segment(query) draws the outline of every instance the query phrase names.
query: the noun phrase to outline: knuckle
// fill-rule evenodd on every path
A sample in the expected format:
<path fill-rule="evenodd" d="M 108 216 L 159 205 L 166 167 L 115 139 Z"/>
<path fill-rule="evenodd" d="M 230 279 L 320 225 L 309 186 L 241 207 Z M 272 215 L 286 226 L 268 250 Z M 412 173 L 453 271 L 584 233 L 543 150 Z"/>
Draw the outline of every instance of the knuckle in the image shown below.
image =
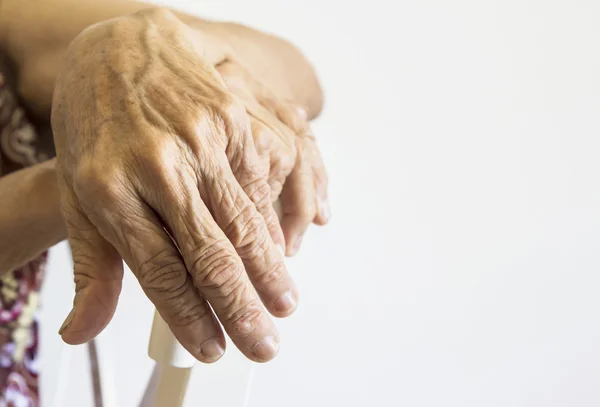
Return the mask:
<path fill-rule="evenodd" d="M 252 334 L 260 324 L 264 312 L 260 303 L 256 300 L 252 300 L 238 308 L 231 316 L 229 319 L 235 333 L 241 337 L 246 337 Z"/>
<path fill-rule="evenodd" d="M 147 290 L 164 294 L 170 295 L 174 298 L 180 296 L 185 289 L 187 280 L 187 275 L 178 256 L 165 251 L 161 251 L 147 260 L 141 263 L 138 268 L 138 277 L 142 286 Z"/>
<path fill-rule="evenodd" d="M 288 151 L 287 154 L 273 154 L 272 158 L 271 167 L 271 172 L 276 172 L 277 174 L 281 174 L 284 178 L 288 176 L 292 171 L 294 167 L 295 163 L 295 156 L 292 151 Z"/>
<path fill-rule="evenodd" d="M 235 131 L 244 130 L 247 128 L 248 122 L 248 117 L 244 106 L 240 103 L 232 96 L 228 94 L 224 94 L 221 99 L 219 111 L 227 129 Z"/>
<path fill-rule="evenodd" d="M 206 289 L 213 289 L 221 291 L 223 296 L 227 296 L 231 294 L 242 279 L 244 269 L 239 260 L 220 243 L 216 242 L 198 253 L 194 257 L 192 268 L 197 285 Z"/>
<path fill-rule="evenodd" d="M 151 194 L 155 196 L 159 194 L 168 194 L 168 198 L 172 198 L 174 194 L 174 190 L 176 185 L 173 178 L 174 178 L 171 173 L 172 169 L 165 166 L 161 168 L 160 162 L 155 161 L 149 162 L 146 168 L 145 174 L 138 177 L 139 181 L 142 186 L 147 185 L 152 185 L 152 188 L 145 187 L 146 194 Z"/>
<path fill-rule="evenodd" d="M 250 200 L 255 204 L 256 208 L 262 208 L 270 204 L 270 200 L 271 192 L 269 185 L 264 179 L 260 178 L 256 179 L 245 186 L 243 188 Z"/>
<path fill-rule="evenodd" d="M 232 84 L 237 85 L 239 82 L 235 79 L 241 79 L 243 71 L 239 65 L 230 61 L 226 61 L 218 65 L 216 68 L 219 73 L 226 81 L 226 82 L 233 81 Z"/>
<path fill-rule="evenodd" d="M 157 306 L 165 316 L 170 325 L 178 327 L 185 327 L 206 316 L 209 312 L 204 303 L 196 301 L 189 301 L 190 298 L 194 298 L 196 294 L 189 291 L 195 289 L 188 281 L 187 273 L 178 255 L 169 252 L 164 250 L 140 264 L 137 275 L 141 285 L 148 296 Z"/>
<path fill-rule="evenodd" d="M 74 257 L 74 269 L 77 272 L 74 274 L 75 292 L 76 294 L 84 290 L 91 285 L 92 279 L 89 274 L 84 271 L 83 272 L 80 270 L 86 270 L 89 265 L 85 260 L 75 259 Z"/>
<path fill-rule="evenodd" d="M 189 191 L 183 180 L 190 179 L 195 179 L 197 175 L 196 171 L 198 164 L 195 151 L 187 151 L 183 149 L 173 140 L 166 140 L 157 143 L 144 154 L 140 155 L 139 162 L 141 166 L 134 166 L 136 173 L 136 181 L 141 183 L 141 189 L 145 190 L 145 193 L 154 195 L 158 199 L 163 199 L 175 203 L 181 203 L 183 198 Z M 195 148 L 195 142 L 190 142 L 189 147 Z M 146 186 L 151 184 L 153 188 Z"/>
<path fill-rule="evenodd" d="M 257 120 L 253 120 L 251 123 L 251 130 L 252 136 L 256 149 L 260 152 L 264 151 L 268 151 L 272 145 L 275 137 L 274 133 L 266 126 L 261 122 Z"/>
<path fill-rule="evenodd" d="M 122 182 L 116 171 L 103 168 L 101 164 L 91 163 L 86 163 L 77 168 L 73 176 L 73 185 L 75 193 L 78 197 L 84 196 L 88 198 L 92 198 L 106 200 L 113 202 L 115 197 L 118 195 Z"/>
<path fill-rule="evenodd" d="M 178 299 L 179 305 L 169 307 L 168 316 L 170 324 L 179 327 L 183 327 L 192 325 L 195 322 L 207 316 L 209 311 L 205 304 L 196 302 L 192 303 L 193 304 L 186 303 L 180 300 L 183 296 L 179 296 Z"/>
<path fill-rule="evenodd" d="M 74 278 L 75 290 L 75 296 L 80 296 L 85 297 L 86 292 L 90 292 L 88 290 L 92 285 L 92 280 L 86 276 L 75 276 Z M 97 301 L 100 302 L 100 298 L 96 298 Z"/>
<path fill-rule="evenodd" d="M 308 126 L 306 122 L 297 112 L 294 108 L 289 105 L 285 104 L 278 105 L 277 114 L 278 118 L 296 134 L 301 135 L 305 134 L 308 130 Z"/>
<path fill-rule="evenodd" d="M 224 230 L 225 233 L 236 249 L 240 257 L 243 259 L 253 258 L 261 255 L 263 247 L 268 235 L 264 219 L 253 205 L 248 205 L 239 212 L 238 214 Z M 268 194 L 266 204 L 270 204 L 270 196 Z"/>
<path fill-rule="evenodd" d="M 80 249 L 77 244 L 72 245 L 72 254 L 74 270 L 74 276 L 76 280 L 79 277 L 94 278 L 98 277 L 94 274 L 95 266 L 98 260 L 94 256 L 89 254 L 85 251 Z"/>
<path fill-rule="evenodd" d="M 224 61 L 216 66 L 216 70 L 223 76 L 227 76 L 231 75 L 235 73 L 234 66 L 234 64 L 229 61 Z"/>
<path fill-rule="evenodd" d="M 259 185 L 260 182 L 264 182 L 268 176 L 269 172 L 269 164 L 266 158 L 259 155 L 254 145 L 251 146 L 247 146 L 240 152 L 239 167 L 241 171 L 240 178 L 241 176 L 240 183 L 242 187 L 246 186 L 250 186 L 250 184 L 255 184 Z"/>
<path fill-rule="evenodd" d="M 158 133 L 153 135 L 152 139 L 141 146 L 139 152 L 136 156 L 143 163 L 147 165 L 157 165 L 162 166 L 177 158 L 178 146 L 174 138 L 170 137 L 164 137 Z"/>
<path fill-rule="evenodd" d="M 280 281 L 285 278 L 287 272 L 285 266 L 282 262 L 277 262 L 263 272 L 257 276 L 257 283 L 263 285 L 268 285 L 272 283 Z"/>

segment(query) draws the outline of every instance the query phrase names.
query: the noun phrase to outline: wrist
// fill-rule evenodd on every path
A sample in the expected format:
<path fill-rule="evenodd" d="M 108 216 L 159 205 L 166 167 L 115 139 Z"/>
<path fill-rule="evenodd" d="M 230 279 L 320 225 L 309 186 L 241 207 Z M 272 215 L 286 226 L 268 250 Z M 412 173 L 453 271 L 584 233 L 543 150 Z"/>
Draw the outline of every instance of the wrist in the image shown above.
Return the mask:
<path fill-rule="evenodd" d="M 30 192 L 31 202 L 40 202 L 34 217 L 47 232 L 48 245 L 53 245 L 67 238 L 67 233 L 60 211 L 60 198 L 56 172 L 55 169 L 55 158 L 32 167 L 33 172 L 30 182 Z"/>
<path fill-rule="evenodd" d="M 0 180 L 0 189 L 5 200 L 0 207 L 0 274 L 20 266 L 55 244 L 66 238 L 66 229 L 60 215 L 57 193 L 56 177 L 51 165 L 36 165 L 7 175 Z"/>
<path fill-rule="evenodd" d="M 25 263 L 43 251 L 66 238 L 66 229 L 60 215 L 60 208 L 56 178 L 52 162 L 37 165 L 14 172 L 0 179 L 0 193 L 3 199 L 0 203 L 0 273 L 11 269 Z"/>
<path fill-rule="evenodd" d="M 221 22 L 211 22 L 203 25 L 203 30 L 217 41 L 226 45 L 234 60 L 243 66 L 268 89 L 279 98 L 304 107 L 308 114 L 309 119 L 316 117 L 322 109 L 323 103 L 323 92 L 315 71 L 312 65 L 298 47 L 286 40 L 237 23 Z"/>

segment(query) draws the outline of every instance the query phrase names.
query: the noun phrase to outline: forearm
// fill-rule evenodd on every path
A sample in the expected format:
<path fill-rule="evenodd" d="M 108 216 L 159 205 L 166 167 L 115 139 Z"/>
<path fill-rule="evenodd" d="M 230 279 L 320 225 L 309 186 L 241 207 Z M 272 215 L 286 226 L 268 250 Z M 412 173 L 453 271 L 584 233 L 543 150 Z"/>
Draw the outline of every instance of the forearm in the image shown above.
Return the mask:
<path fill-rule="evenodd" d="M 41 0 L 24 2 L 20 0 L 0 0 L 0 51 L 4 51 L 12 61 L 19 74 L 19 92 L 25 103 L 39 116 L 48 117 L 55 77 L 60 69 L 67 46 L 83 29 L 97 22 L 129 14 L 151 6 L 152 5 L 123 0 Z M 316 116 L 322 108 L 322 92 L 312 66 L 294 46 L 283 40 L 237 24 L 212 22 L 180 13 L 176 13 L 181 20 L 195 29 L 206 32 L 224 42 L 234 50 L 236 58 L 245 65 L 247 69 L 277 96 L 306 107 L 310 117 Z"/>
<path fill-rule="evenodd" d="M 53 245 L 66 238 L 66 230 L 60 214 L 59 203 L 59 197 L 54 168 L 54 160 L 21 170 L 0 178 L 0 244 L 0 275 L 22 265 Z"/>
<path fill-rule="evenodd" d="M 229 23 L 215 23 L 209 27 L 209 30 L 233 48 L 237 57 L 244 63 L 251 73 L 280 98 L 291 101 L 306 108 L 309 118 L 313 119 L 321 112 L 323 105 L 323 93 L 315 72 L 311 64 L 295 46 L 281 38 L 258 31 L 239 24 Z"/>

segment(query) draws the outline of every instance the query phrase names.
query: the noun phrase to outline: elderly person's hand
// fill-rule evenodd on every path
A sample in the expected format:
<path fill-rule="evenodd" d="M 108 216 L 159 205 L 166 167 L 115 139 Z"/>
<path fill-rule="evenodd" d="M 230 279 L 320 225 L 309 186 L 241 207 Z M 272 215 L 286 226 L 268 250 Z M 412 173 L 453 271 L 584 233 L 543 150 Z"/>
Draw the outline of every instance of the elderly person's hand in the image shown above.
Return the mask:
<path fill-rule="evenodd" d="M 311 222 L 320 225 L 325 225 L 329 220 L 331 216 L 327 193 L 328 185 L 328 180 L 324 165 L 314 137 L 308 129 L 306 133 L 299 133 L 296 139 L 297 151 L 296 163 L 284 186 L 279 201 L 279 215 L 281 219 L 281 224 L 287 245 L 287 254 L 291 256 L 297 253 L 300 247 L 303 235 Z"/>
<path fill-rule="evenodd" d="M 226 49 L 214 46 L 211 38 L 189 28 L 167 11 L 144 12 L 99 24 L 86 30 L 71 44 L 54 92 L 52 123 L 57 151 L 57 167 L 63 212 L 75 265 L 76 295 L 73 307 L 60 332 L 67 343 L 82 343 L 96 336 L 111 319 L 117 303 L 123 273 L 121 258 L 131 267 L 143 289 L 182 345 L 199 360 L 212 363 L 222 355 L 226 344 L 217 317 L 240 351 L 255 361 L 269 361 L 278 352 L 279 336 L 264 307 L 274 316 L 285 317 L 296 309 L 298 292 L 283 263 L 284 238 L 272 205 L 269 172 L 282 172 L 270 178 L 273 189 L 281 188 L 290 171 L 293 179 L 305 177 L 304 167 L 297 168 L 295 135 L 259 105 L 244 105 L 244 100 L 228 89 L 215 68 L 231 61 Z M 281 140 L 280 170 L 260 157 L 251 134 L 269 127 Z M 284 186 L 283 202 L 295 200 L 300 191 Z"/>
<path fill-rule="evenodd" d="M 301 107 L 282 102 L 240 65 L 232 61 L 226 61 L 217 66 L 218 71 L 232 93 L 239 98 L 246 107 L 251 123 L 254 142 L 263 165 L 269 168 L 269 184 L 271 188 L 271 196 L 280 219 L 286 242 L 287 254 L 291 256 L 298 252 L 303 236 L 309 224 L 313 222 L 318 225 L 326 225 L 331 215 L 327 196 L 328 180 L 324 165 L 314 137 L 307 122 L 306 111 Z"/>

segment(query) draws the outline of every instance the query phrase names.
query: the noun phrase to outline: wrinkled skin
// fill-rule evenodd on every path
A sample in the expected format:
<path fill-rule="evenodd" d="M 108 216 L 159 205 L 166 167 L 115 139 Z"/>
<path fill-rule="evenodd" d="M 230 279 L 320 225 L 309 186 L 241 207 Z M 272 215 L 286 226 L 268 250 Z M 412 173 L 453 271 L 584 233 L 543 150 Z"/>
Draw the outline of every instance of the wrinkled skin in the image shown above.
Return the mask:
<path fill-rule="evenodd" d="M 230 90 L 243 101 L 251 121 L 253 139 L 262 165 L 269 167 L 269 183 L 271 190 L 271 196 L 279 215 L 287 246 L 287 254 L 291 256 L 297 253 L 301 243 L 303 235 L 311 222 L 320 225 L 325 225 L 331 216 L 327 197 L 328 180 L 324 165 L 314 137 L 308 125 L 305 110 L 280 101 L 240 66 L 234 63 L 226 62 L 216 68 Z"/>
<path fill-rule="evenodd" d="M 262 362 L 272 359 L 279 349 L 279 335 L 266 311 L 277 317 L 289 316 L 297 306 L 298 292 L 284 265 L 283 252 L 288 241 L 288 254 L 292 254 L 310 220 L 322 225 L 329 216 L 323 208 L 327 180 L 304 117 L 289 104 L 277 100 L 245 73 L 225 47 L 180 23 L 172 14 L 162 11 L 146 11 L 91 27 L 78 36 L 67 52 L 66 62 L 56 84 L 52 109 L 52 124 L 57 152 L 57 168 L 63 213 L 73 253 L 76 288 L 74 306 L 60 332 L 65 342 L 76 344 L 91 340 L 108 324 L 116 308 L 123 275 L 122 260 L 132 269 L 143 289 L 181 344 L 200 361 L 212 362 L 220 358 L 226 346 L 217 318 L 238 348 L 251 360 Z M 281 191 L 282 229 L 272 203 Z"/>

